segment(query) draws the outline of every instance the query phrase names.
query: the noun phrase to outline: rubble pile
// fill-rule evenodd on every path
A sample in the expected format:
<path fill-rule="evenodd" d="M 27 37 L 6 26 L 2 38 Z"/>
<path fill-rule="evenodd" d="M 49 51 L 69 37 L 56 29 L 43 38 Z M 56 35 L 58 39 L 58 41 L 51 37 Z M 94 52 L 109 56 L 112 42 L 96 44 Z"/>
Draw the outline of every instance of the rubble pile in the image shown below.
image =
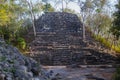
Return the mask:
<path fill-rule="evenodd" d="M 41 65 L 40 65 L 34 60 L 30 58 L 24 56 L 20 53 L 18 49 L 12 46 L 5 43 L 3 39 L 0 38 L 0 80 L 47 80 L 47 78 L 44 73 L 46 72 L 41 68 Z"/>

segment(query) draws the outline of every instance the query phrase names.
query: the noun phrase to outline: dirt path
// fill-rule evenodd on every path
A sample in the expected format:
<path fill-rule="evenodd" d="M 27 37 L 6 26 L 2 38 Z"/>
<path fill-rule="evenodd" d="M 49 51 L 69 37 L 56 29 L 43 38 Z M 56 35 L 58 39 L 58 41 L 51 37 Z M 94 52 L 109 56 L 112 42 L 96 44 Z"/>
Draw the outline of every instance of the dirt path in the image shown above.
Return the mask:
<path fill-rule="evenodd" d="M 112 80 L 112 77 L 115 71 L 115 68 L 66 68 L 66 66 L 44 66 L 42 67 L 48 70 L 48 72 L 52 70 L 53 71 L 53 75 L 51 76 L 55 76 L 56 74 L 57 78 L 58 79 L 52 79 L 55 80 Z"/>

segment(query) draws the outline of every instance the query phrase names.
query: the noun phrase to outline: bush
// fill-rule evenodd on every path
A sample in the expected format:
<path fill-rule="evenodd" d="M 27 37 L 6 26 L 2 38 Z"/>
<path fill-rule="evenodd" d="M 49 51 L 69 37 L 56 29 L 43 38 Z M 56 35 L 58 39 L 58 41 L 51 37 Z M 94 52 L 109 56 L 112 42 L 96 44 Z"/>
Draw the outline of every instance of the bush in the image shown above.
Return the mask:
<path fill-rule="evenodd" d="M 99 35 L 93 35 L 93 36 L 95 39 L 96 40 L 102 43 L 103 45 L 104 43 L 104 47 L 105 46 L 112 49 L 113 50 L 119 53 L 120 53 L 120 46 L 112 45 L 111 47 L 111 43 L 103 37 Z"/>
<path fill-rule="evenodd" d="M 17 47 L 22 50 L 25 50 L 26 46 L 26 42 L 25 42 L 24 38 L 19 37 L 17 40 Z"/>
<path fill-rule="evenodd" d="M 119 53 L 120 53 L 120 47 L 118 46 L 112 45 L 112 49 Z"/>
<path fill-rule="evenodd" d="M 116 72 L 113 77 L 114 79 L 115 80 L 120 80 L 120 68 L 118 68 L 117 67 Z"/>
<path fill-rule="evenodd" d="M 105 46 L 110 48 L 111 46 L 110 42 L 104 38 L 99 35 L 93 35 L 94 38 L 98 41 L 105 45 Z"/>
<path fill-rule="evenodd" d="M 106 47 L 110 47 L 111 46 L 109 41 L 108 41 L 104 38 L 101 37 L 100 40 L 101 44 L 102 42 Z"/>

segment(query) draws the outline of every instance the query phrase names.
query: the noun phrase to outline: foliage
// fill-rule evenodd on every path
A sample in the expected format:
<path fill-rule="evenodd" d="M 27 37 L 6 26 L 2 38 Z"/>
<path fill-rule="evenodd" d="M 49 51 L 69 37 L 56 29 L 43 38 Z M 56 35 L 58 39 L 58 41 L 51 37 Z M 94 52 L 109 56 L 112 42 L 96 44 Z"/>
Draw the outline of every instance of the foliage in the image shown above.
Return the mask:
<path fill-rule="evenodd" d="M 93 37 L 98 41 L 100 42 L 105 46 L 110 48 L 111 46 L 110 42 L 101 36 L 99 35 L 94 35 Z"/>
<path fill-rule="evenodd" d="M 101 33 L 105 33 L 106 32 L 107 33 L 109 31 L 110 28 L 112 23 L 112 19 L 108 15 L 105 15 L 105 14 L 94 14 L 93 16 L 90 17 L 90 19 L 87 20 L 87 24 L 89 24 L 91 26 L 92 26 L 91 29 L 93 29 L 93 31 L 96 31 L 96 34 L 99 34 L 101 32 Z M 92 18 L 92 19 L 91 19 Z M 109 33 L 108 33 L 109 34 Z"/>
<path fill-rule="evenodd" d="M 9 10 L 9 6 L 7 4 L 3 3 L 4 4 L 0 4 L 0 26 L 2 26 L 9 22 L 10 20 L 10 14 L 11 12 Z"/>
<path fill-rule="evenodd" d="M 20 49 L 24 50 L 26 47 L 26 43 L 24 39 L 24 38 L 19 37 L 17 40 L 17 47 Z"/>
<path fill-rule="evenodd" d="M 105 46 L 115 51 L 116 52 L 120 53 L 120 44 L 119 46 L 115 45 L 113 45 L 110 41 L 103 37 L 99 35 L 93 35 L 93 36 L 95 39 L 96 40 L 100 42 Z"/>
<path fill-rule="evenodd" d="M 119 46 L 113 45 L 112 45 L 111 49 L 112 49 L 117 52 L 120 53 L 120 44 Z"/>
<path fill-rule="evenodd" d="M 55 11 L 54 8 L 50 5 L 52 4 L 47 3 L 46 4 L 42 6 L 43 13 L 44 12 L 54 12 Z"/>
<path fill-rule="evenodd" d="M 115 75 L 113 76 L 114 80 L 120 80 L 120 68 L 117 68 L 116 71 Z"/>
<path fill-rule="evenodd" d="M 26 11 L 26 6 L 21 6 L 20 0 L 16 3 L 15 0 L 5 1 L 3 0 L 3 4 L 0 3 L 0 34 L 5 40 L 8 44 L 12 44 L 18 47 L 19 49 L 24 50 L 26 47 L 26 43 L 24 39 L 21 39 L 23 34 L 20 33 L 20 28 L 25 28 L 27 25 L 28 27 L 28 22 L 26 26 L 26 24 L 24 24 L 26 19 L 24 19 L 29 17 L 24 17 L 25 13 L 27 10 Z M 24 29 L 23 29 L 23 31 L 26 31 Z M 24 32 L 22 32 L 24 33 L 26 32 Z"/>
<path fill-rule="evenodd" d="M 6 60 L 6 57 L 5 56 L 1 56 L 0 58 L 0 62 L 2 62 Z"/>
<path fill-rule="evenodd" d="M 117 39 L 120 37 L 120 0 L 118 0 L 118 4 L 116 5 L 117 11 L 113 14 L 114 16 L 113 26 L 111 27 L 111 31 L 113 34 L 113 36 L 114 34 Z"/>
<path fill-rule="evenodd" d="M 96 7 L 96 11 L 101 12 L 102 12 L 102 11 L 106 4 L 108 4 L 108 0 L 93 0 L 94 6 Z"/>

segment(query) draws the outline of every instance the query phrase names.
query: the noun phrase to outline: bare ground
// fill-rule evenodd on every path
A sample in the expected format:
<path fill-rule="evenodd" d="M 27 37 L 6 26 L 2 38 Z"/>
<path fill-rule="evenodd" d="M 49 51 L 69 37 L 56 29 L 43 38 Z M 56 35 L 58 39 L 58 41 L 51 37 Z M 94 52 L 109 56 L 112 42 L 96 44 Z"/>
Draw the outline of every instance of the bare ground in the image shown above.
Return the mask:
<path fill-rule="evenodd" d="M 45 68 L 49 73 L 52 69 L 53 73 L 52 76 L 57 77 L 57 79 L 52 79 L 55 80 L 112 80 L 113 74 L 114 76 L 115 68 L 68 68 L 65 66 L 43 66 L 43 68 Z"/>

